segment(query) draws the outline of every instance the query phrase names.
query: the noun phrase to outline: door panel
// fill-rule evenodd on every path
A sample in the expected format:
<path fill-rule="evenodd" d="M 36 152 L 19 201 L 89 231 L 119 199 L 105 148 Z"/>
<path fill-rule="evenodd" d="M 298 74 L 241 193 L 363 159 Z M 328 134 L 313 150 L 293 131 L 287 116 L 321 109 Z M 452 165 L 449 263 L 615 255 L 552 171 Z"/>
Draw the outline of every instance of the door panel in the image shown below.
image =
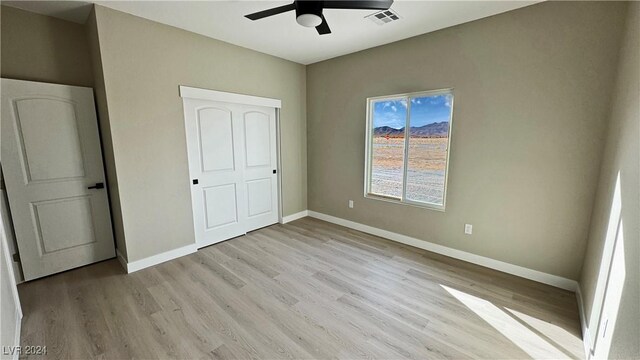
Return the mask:
<path fill-rule="evenodd" d="M 36 225 L 36 230 L 41 246 L 41 254 L 46 254 L 54 252 L 92 243 L 96 241 L 94 229 L 93 225 L 90 199 L 86 196 L 52 200 L 33 203 L 33 220 Z"/>
<path fill-rule="evenodd" d="M 278 221 L 278 194 L 277 173 L 276 122 L 275 109 L 271 108 L 184 98 L 185 128 L 187 139 L 187 147 L 191 180 L 195 236 L 198 247 L 204 247 L 245 233 L 258 228 L 270 225 Z"/>
<path fill-rule="evenodd" d="M 10 206 L 25 279 L 29 280 L 114 257 L 115 251 L 106 189 L 87 189 L 92 185 L 105 182 L 101 151 L 92 89 L 79 87 L 2 79 L 2 163 Z"/>
<path fill-rule="evenodd" d="M 270 139 L 270 119 L 268 115 L 260 112 L 251 111 L 244 114 L 245 143 L 246 161 L 246 165 L 248 168 L 253 167 L 264 166 L 271 167 L 271 159 L 270 152 L 271 148 Z"/>
<path fill-rule="evenodd" d="M 200 155 L 203 172 L 211 171 L 230 170 L 234 170 L 234 157 L 232 115 L 230 111 L 216 108 L 202 108 L 198 110 L 197 118 L 198 124 L 198 133 L 200 148 Z"/>
<path fill-rule="evenodd" d="M 271 192 L 272 182 L 270 178 L 263 179 L 258 179 L 246 182 L 247 189 L 248 207 L 248 217 L 253 217 L 267 213 L 272 212 L 272 205 L 273 201 Z"/>
<path fill-rule="evenodd" d="M 206 214 L 206 228 L 207 230 L 219 228 L 219 227 L 238 223 L 236 194 L 236 188 L 235 184 L 228 184 L 203 189 Z"/>
<path fill-rule="evenodd" d="M 28 98 L 15 101 L 15 116 L 18 144 L 23 156 L 23 170 L 27 177 L 27 182 L 34 181 L 46 181 L 84 176 L 84 170 L 80 143 L 75 115 L 75 105 L 61 99 Z M 42 114 L 48 114 L 45 118 Z"/>

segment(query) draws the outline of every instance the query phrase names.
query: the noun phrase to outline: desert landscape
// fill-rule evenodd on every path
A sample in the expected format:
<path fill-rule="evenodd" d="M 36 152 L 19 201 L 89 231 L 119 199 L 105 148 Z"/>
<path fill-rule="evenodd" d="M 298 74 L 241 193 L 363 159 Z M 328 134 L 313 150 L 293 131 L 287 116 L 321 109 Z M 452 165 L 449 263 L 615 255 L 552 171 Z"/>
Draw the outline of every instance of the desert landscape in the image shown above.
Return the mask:
<path fill-rule="evenodd" d="M 412 136 L 409 140 L 409 156 L 407 176 L 407 198 L 411 200 L 438 204 L 442 204 L 444 195 L 443 188 L 445 177 L 448 137 L 417 137 Z M 371 193 L 392 197 L 401 198 L 402 192 L 404 137 L 393 137 L 388 134 L 374 133 L 371 188 Z"/>

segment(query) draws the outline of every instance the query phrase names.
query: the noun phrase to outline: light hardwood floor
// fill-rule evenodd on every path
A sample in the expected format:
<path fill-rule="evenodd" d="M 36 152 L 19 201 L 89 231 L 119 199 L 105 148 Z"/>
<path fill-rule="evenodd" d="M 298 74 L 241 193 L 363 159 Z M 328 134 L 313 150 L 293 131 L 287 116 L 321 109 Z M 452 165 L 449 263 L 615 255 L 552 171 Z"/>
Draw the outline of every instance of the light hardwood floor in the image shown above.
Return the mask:
<path fill-rule="evenodd" d="M 583 354 L 576 302 L 573 293 L 452 259 L 310 218 L 306 218 L 284 225 L 275 225 L 201 250 L 194 254 L 127 275 L 115 259 L 19 285 L 24 314 L 21 345 L 46 345 L 49 358 L 107 359 L 146 358 L 294 359 L 365 358 L 371 359 L 506 358 L 582 358 Z"/>

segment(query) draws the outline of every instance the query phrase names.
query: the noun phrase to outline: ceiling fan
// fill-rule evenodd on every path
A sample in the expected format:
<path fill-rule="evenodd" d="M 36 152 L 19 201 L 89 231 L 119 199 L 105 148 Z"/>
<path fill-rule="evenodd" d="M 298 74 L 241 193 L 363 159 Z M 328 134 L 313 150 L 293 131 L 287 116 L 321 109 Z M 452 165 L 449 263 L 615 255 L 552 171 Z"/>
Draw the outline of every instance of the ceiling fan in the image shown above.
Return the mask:
<path fill-rule="evenodd" d="M 296 21 L 301 25 L 307 27 L 315 27 L 318 33 L 321 35 L 332 33 L 323 14 L 323 9 L 343 9 L 366 10 L 385 10 L 389 9 L 394 0 L 330 0 L 321 1 L 301 0 L 296 0 L 291 4 L 282 6 L 246 15 L 244 16 L 251 20 L 256 20 L 275 15 L 294 10 L 296 11 Z"/>

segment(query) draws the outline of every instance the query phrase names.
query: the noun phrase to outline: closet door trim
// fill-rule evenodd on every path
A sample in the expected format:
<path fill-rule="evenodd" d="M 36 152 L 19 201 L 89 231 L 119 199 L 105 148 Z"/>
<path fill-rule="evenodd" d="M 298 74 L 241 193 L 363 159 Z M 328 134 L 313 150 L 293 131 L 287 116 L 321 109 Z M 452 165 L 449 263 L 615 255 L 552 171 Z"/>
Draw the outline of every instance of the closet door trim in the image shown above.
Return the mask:
<path fill-rule="evenodd" d="M 179 86 L 180 97 L 194 99 L 238 104 L 258 106 L 280 109 L 281 107 L 281 100 L 277 99 L 240 94 L 192 87 L 184 86 Z"/>

